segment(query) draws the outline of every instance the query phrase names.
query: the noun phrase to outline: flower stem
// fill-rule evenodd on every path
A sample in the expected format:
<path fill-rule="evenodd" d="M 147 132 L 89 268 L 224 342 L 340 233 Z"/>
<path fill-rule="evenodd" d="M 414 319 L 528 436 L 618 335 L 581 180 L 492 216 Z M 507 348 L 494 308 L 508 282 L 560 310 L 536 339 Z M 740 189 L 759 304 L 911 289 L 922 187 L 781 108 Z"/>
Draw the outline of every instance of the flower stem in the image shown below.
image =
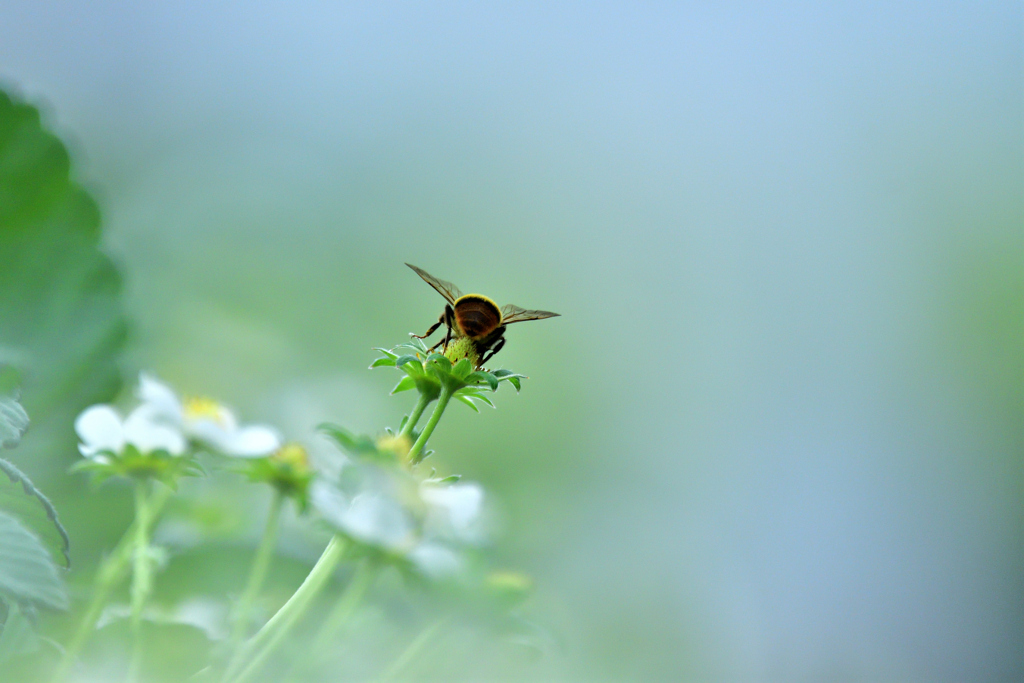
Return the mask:
<path fill-rule="evenodd" d="M 61 660 L 52 678 L 54 683 L 65 680 L 71 668 L 95 627 L 114 589 L 124 579 L 133 555 L 134 543 L 140 521 L 136 518 L 125 532 L 110 554 L 102 560 L 95 577 L 91 600 L 78 625 L 71 640 L 64 650 Z M 155 521 L 173 493 L 169 487 L 160 487 L 153 494 L 149 502 L 150 512 L 150 526 Z"/>
<path fill-rule="evenodd" d="M 423 430 L 410 450 L 408 457 L 413 464 L 417 464 L 422 460 L 421 453 L 426 443 L 441 417 L 453 393 L 452 388 L 446 384 L 443 384 L 438 399 L 438 403 Z"/>
<path fill-rule="evenodd" d="M 424 648 L 439 629 L 448 622 L 448 617 L 442 617 L 429 625 L 420 632 L 384 673 L 379 680 L 383 682 L 393 680 Z"/>
<path fill-rule="evenodd" d="M 324 658 L 324 653 L 330 648 L 357 608 L 363 597 L 375 578 L 377 565 L 365 558 L 358 566 L 332 610 L 323 623 L 307 657 L 300 661 L 296 661 L 285 680 L 307 679 L 303 674 L 314 670 Z M 337 653 L 337 646 L 330 650 Z"/>
<path fill-rule="evenodd" d="M 426 407 L 433 399 L 426 394 L 421 393 L 418 400 L 405 424 L 400 432 L 399 436 L 408 436 L 415 427 Z"/>
<path fill-rule="evenodd" d="M 302 584 L 291 597 L 265 625 L 248 641 L 239 650 L 232 659 L 224 674 L 223 682 L 242 683 L 252 677 L 305 613 L 329 579 L 344 553 L 346 542 L 341 536 L 336 535 L 332 538 L 319 559 Z"/>
<path fill-rule="evenodd" d="M 261 589 L 269 568 L 276 542 L 281 510 L 284 498 L 280 492 L 275 489 L 269 510 L 262 538 L 253 560 L 245 588 L 237 604 L 233 618 L 231 638 L 228 652 L 235 653 L 243 640 L 253 602 Z"/>
<path fill-rule="evenodd" d="M 152 565 L 150 555 L 149 540 L 152 512 L 149 502 L 149 491 L 150 485 L 148 479 L 139 479 L 135 485 L 135 502 L 136 524 L 133 548 L 132 583 L 130 591 L 130 603 L 131 611 L 130 620 L 133 639 L 132 653 L 127 678 L 129 682 L 137 681 L 142 661 L 143 642 L 142 633 L 142 614 L 145 602 L 152 588 Z"/>
<path fill-rule="evenodd" d="M 375 574 L 376 565 L 368 559 L 362 561 L 357 567 L 351 579 L 322 626 L 313 646 L 312 652 L 322 652 L 335 638 L 355 611 L 366 592 L 372 584 Z"/>

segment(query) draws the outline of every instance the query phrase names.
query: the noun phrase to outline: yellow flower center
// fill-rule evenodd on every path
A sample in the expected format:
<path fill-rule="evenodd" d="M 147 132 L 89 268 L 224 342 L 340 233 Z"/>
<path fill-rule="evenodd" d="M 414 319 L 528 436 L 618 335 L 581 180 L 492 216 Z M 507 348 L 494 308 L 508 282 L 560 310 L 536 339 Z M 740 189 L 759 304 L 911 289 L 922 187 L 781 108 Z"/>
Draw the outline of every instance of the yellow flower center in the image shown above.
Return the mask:
<path fill-rule="evenodd" d="M 222 406 L 214 400 L 206 397 L 185 397 L 183 400 L 183 411 L 186 417 L 193 420 L 200 419 L 208 419 L 225 426 Z"/>
<path fill-rule="evenodd" d="M 392 452 L 402 458 L 407 457 L 412 445 L 411 439 L 407 436 L 384 436 L 378 439 L 376 443 L 378 450 Z"/>
<path fill-rule="evenodd" d="M 270 456 L 272 460 L 289 466 L 296 471 L 304 471 L 308 469 L 309 463 L 307 451 L 302 445 L 294 443 L 287 443 Z"/>

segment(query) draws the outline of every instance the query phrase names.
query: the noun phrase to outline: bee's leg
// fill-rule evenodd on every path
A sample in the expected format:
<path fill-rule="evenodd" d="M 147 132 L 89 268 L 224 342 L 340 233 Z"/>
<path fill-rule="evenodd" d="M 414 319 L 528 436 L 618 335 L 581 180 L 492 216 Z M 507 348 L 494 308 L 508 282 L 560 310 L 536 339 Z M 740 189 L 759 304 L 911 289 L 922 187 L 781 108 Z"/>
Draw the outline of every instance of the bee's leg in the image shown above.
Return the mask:
<path fill-rule="evenodd" d="M 451 340 L 452 327 L 454 323 L 454 312 L 450 305 L 446 305 L 443 316 L 442 316 L 447 326 L 446 334 L 444 340 L 443 351 L 447 351 L 447 347 Z"/>
<path fill-rule="evenodd" d="M 483 366 L 485 362 L 491 358 L 502 349 L 506 341 L 504 337 L 501 337 L 497 342 L 493 349 L 491 349 L 487 355 L 482 358 L 480 362 L 478 367 Z"/>
<path fill-rule="evenodd" d="M 428 331 L 423 335 L 411 335 L 412 337 L 420 339 L 424 339 L 432 335 L 443 322 L 444 324 L 446 316 L 443 312 L 438 321 L 428 329 Z"/>

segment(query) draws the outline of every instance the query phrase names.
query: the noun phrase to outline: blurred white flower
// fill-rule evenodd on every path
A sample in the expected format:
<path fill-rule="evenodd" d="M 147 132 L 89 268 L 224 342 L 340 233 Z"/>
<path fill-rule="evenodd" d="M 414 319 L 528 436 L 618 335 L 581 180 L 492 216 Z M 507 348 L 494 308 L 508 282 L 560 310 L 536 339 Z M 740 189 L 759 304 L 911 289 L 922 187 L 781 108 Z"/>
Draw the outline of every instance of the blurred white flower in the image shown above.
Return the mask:
<path fill-rule="evenodd" d="M 350 463 L 346 466 L 347 476 L 342 477 L 350 486 L 339 485 L 320 479 L 312 485 L 310 493 L 312 504 L 326 520 L 342 533 L 356 541 L 405 558 L 424 574 L 435 579 L 457 574 L 464 565 L 464 550 L 484 539 L 480 521 L 484 496 L 483 487 L 474 483 L 448 484 L 433 480 L 418 482 L 409 472 L 396 468 Z"/>
<path fill-rule="evenodd" d="M 228 408 L 211 399 L 205 398 L 191 398 L 179 399 L 172 389 L 150 375 L 142 373 L 140 377 L 138 396 L 143 402 L 143 406 L 152 413 L 153 418 L 178 428 L 188 437 L 207 444 L 225 455 L 247 458 L 263 457 L 278 449 L 283 441 L 276 429 L 263 425 L 239 425 L 235 416 Z"/>
<path fill-rule="evenodd" d="M 81 413 L 75 421 L 75 430 L 82 442 L 78 445 L 82 455 L 99 462 L 109 462 L 108 454 L 119 455 L 127 445 L 133 446 L 141 453 L 145 454 L 162 449 L 173 455 L 180 455 L 185 451 L 186 440 L 179 430 L 155 420 L 145 405 L 135 409 L 124 420 L 112 406 L 100 404 L 90 407 Z"/>
<path fill-rule="evenodd" d="M 426 527 L 429 532 L 446 537 L 454 537 L 462 541 L 473 542 L 480 540 L 482 533 L 480 527 L 480 514 L 483 506 L 484 492 L 482 487 L 475 483 L 455 483 L 447 485 L 432 481 L 423 481 L 420 486 L 420 496 L 428 507 Z"/>

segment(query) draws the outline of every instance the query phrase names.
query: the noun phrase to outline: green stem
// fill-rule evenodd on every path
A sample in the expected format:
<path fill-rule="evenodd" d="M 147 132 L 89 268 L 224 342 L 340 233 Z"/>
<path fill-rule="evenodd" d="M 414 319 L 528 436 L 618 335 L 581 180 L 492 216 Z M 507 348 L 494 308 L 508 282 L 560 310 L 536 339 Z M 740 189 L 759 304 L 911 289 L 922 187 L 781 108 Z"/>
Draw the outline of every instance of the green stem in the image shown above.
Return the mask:
<path fill-rule="evenodd" d="M 452 388 L 445 383 L 441 389 L 437 405 L 423 430 L 410 450 L 408 457 L 413 464 L 417 464 L 422 460 L 421 453 L 426 443 L 441 417 L 453 393 Z"/>
<path fill-rule="evenodd" d="M 149 479 L 139 479 L 135 486 L 135 509 L 137 522 L 133 547 L 132 582 L 130 592 L 130 601 L 131 613 L 130 620 L 133 639 L 133 645 L 127 680 L 132 683 L 137 680 L 142 661 L 143 642 L 142 633 L 142 616 L 144 605 L 152 587 L 152 567 L 150 555 L 149 540 L 152 512 L 149 502 Z"/>
<path fill-rule="evenodd" d="M 134 543 L 139 523 L 137 517 L 125 532 L 110 554 L 102 560 L 95 577 L 91 600 L 78 625 L 71 640 L 65 649 L 60 662 L 52 678 L 53 683 L 58 683 L 65 680 L 70 670 L 95 627 L 114 590 L 124 579 L 133 556 Z M 154 492 L 149 504 L 150 510 L 150 525 L 155 521 L 173 493 L 169 487 L 161 487 Z"/>
<path fill-rule="evenodd" d="M 426 407 L 433 399 L 428 397 L 426 394 L 421 393 L 417 402 L 413 410 L 402 429 L 399 436 L 408 436 L 415 427 Z"/>
<path fill-rule="evenodd" d="M 363 560 L 358 566 L 348 584 L 321 628 L 312 648 L 313 653 L 322 652 L 333 641 L 351 616 L 356 610 L 366 592 L 372 584 L 375 574 L 376 566 L 369 560 Z"/>
<path fill-rule="evenodd" d="M 234 683 L 243 683 L 252 677 L 305 613 L 331 576 L 344 553 L 346 542 L 341 536 L 336 535 L 332 538 L 319 559 L 300 587 L 267 623 L 248 641 L 240 649 L 233 658 L 224 674 L 223 681 Z"/>
<path fill-rule="evenodd" d="M 384 673 L 379 680 L 382 682 L 393 680 L 424 648 L 437 631 L 448 621 L 448 617 L 442 617 L 431 624 L 422 630 Z"/>
<path fill-rule="evenodd" d="M 290 681 L 307 679 L 306 673 L 314 670 L 324 658 L 324 652 L 329 649 L 356 610 L 366 592 L 374 581 L 377 565 L 366 558 L 357 567 L 348 584 L 323 623 L 317 636 L 306 658 L 295 662 L 285 680 Z M 330 650 L 337 653 L 337 646 Z"/>
<path fill-rule="evenodd" d="M 235 653 L 243 640 L 253 603 L 264 583 L 276 544 L 280 515 L 284 498 L 280 492 L 275 489 L 269 510 L 262 538 L 252 562 L 246 586 L 237 604 L 233 617 L 232 630 L 228 652 Z"/>

